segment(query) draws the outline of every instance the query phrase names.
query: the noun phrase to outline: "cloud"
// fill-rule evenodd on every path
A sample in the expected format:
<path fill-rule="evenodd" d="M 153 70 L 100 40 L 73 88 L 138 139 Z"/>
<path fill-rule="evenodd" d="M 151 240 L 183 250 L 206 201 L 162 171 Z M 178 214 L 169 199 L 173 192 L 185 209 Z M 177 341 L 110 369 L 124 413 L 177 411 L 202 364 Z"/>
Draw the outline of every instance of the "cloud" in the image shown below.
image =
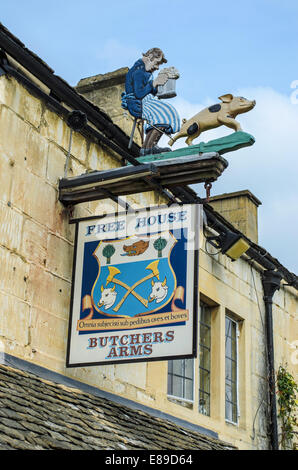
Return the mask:
<path fill-rule="evenodd" d="M 141 51 L 137 48 L 133 46 L 126 45 L 118 40 L 111 38 L 106 41 L 96 55 L 96 57 L 101 63 L 101 71 L 102 69 L 104 74 L 106 70 L 111 71 L 126 66 L 130 67 L 141 55 Z"/>
<path fill-rule="evenodd" d="M 253 135 L 256 140 L 255 144 L 251 147 L 225 154 L 224 158 L 228 159 L 229 165 L 219 180 L 213 183 L 211 195 L 248 189 L 263 203 L 259 208 L 259 243 L 291 271 L 298 273 L 298 252 L 297 248 L 298 218 L 297 214 L 298 202 L 297 180 L 298 170 L 298 105 L 291 102 L 291 89 L 288 96 L 284 95 L 271 88 L 257 87 L 235 90 L 234 94 L 257 100 L 256 107 L 251 111 L 236 118 L 241 124 L 244 131 Z M 211 103 L 209 98 L 202 103 L 192 103 L 176 97 L 173 102 L 181 117 L 189 118 Z M 231 130 L 223 127 L 204 132 L 194 143 L 205 142 L 229 134 Z M 204 185 L 193 185 L 195 189 L 201 197 L 205 197 Z M 185 139 L 180 139 L 172 148 L 176 149 L 185 146 Z M 167 139 L 163 138 L 162 145 L 167 143 Z M 219 101 L 215 97 L 213 104 Z"/>

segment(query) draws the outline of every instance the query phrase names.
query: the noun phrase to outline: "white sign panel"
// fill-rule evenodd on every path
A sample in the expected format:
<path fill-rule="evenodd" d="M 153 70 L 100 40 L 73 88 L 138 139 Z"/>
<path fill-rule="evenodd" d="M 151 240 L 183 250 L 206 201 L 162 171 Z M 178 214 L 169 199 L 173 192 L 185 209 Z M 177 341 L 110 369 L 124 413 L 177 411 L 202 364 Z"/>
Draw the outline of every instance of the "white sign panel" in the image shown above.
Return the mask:
<path fill-rule="evenodd" d="M 196 352 L 197 287 L 199 217 L 201 213 L 201 205 L 176 205 L 108 215 L 107 216 L 76 221 L 76 233 L 70 318 L 68 340 L 67 367 L 74 367 L 129 362 L 159 360 L 182 357 L 194 357 Z"/>

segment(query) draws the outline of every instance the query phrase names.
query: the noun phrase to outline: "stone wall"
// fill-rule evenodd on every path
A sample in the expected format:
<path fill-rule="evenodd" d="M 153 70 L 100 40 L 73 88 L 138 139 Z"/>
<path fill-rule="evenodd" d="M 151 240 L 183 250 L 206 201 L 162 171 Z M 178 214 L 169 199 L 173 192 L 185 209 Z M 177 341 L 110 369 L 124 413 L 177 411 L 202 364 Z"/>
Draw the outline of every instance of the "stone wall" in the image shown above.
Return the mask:
<path fill-rule="evenodd" d="M 251 240 L 255 243 L 258 243 L 258 207 L 261 203 L 249 190 L 237 191 L 239 192 L 221 194 L 210 198 L 210 204 L 213 208 L 227 219 L 236 228 L 247 236 Z"/>
<path fill-rule="evenodd" d="M 115 124 L 116 124 L 128 135 L 130 135 L 133 127 L 133 118 L 128 112 L 121 107 L 121 95 L 125 88 L 125 81 L 126 75 L 129 69 L 126 67 L 105 74 L 101 74 L 85 78 L 80 80 L 76 88 L 78 92 L 101 109 L 108 114 Z M 134 141 L 141 146 L 143 138 L 143 129 L 140 121 L 138 121 L 134 134 Z"/>

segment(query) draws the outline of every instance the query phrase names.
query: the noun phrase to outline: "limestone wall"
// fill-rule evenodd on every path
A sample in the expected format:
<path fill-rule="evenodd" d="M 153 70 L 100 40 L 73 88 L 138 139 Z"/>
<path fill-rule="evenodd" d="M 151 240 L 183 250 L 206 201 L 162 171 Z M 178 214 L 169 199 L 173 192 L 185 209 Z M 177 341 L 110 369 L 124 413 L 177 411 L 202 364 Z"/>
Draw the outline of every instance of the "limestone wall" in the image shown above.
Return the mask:
<path fill-rule="evenodd" d="M 69 142 L 70 129 L 63 120 L 12 78 L 1 76 L 0 81 L 0 256 L 1 261 L 0 300 L 2 311 L 0 318 L 0 338 L 6 352 L 68 375 L 75 375 L 77 379 L 100 385 L 106 381 L 105 388 L 123 391 L 121 372 L 119 384 L 111 367 L 103 376 L 96 371 L 80 369 L 76 371 L 65 370 L 65 364 L 73 254 L 74 226 L 69 224 L 70 213 L 58 200 L 58 181 L 64 174 L 64 168 Z M 108 150 L 84 138 L 78 133 L 74 133 L 68 175 L 73 176 L 82 174 L 87 170 L 106 169 L 121 165 Z M 116 205 L 109 200 L 82 204 L 75 207 L 72 217 L 85 217 L 116 209 Z M 149 192 L 127 199 L 134 206 L 160 203 L 159 195 Z M 144 383 L 144 374 L 138 372 L 137 380 Z M 127 377 L 132 376 L 132 384 L 136 381 L 134 374 L 127 372 Z M 109 386 L 109 379 L 113 380 L 113 385 Z"/>
<path fill-rule="evenodd" d="M 263 295 L 259 272 L 243 259 L 232 263 L 226 256 L 206 254 L 204 242 L 200 251 L 200 292 L 212 306 L 212 388 L 211 418 L 198 413 L 198 392 L 191 408 L 169 401 L 167 395 L 167 361 L 66 369 L 65 365 L 73 252 L 74 226 L 69 224 L 69 211 L 58 201 L 57 180 L 63 176 L 69 140 L 69 128 L 62 119 L 13 79 L 2 75 L 0 79 L 0 260 L 1 265 L 0 288 L 0 345 L 6 352 L 57 372 L 201 425 L 218 432 L 221 438 L 244 448 L 266 448 L 267 444 L 265 415 L 266 385 Z M 238 426 L 225 423 L 224 398 L 224 319 L 227 309 L 240 321 L 239 392 L 240 415 Z M 274 298 L 275 353 L 277 365 L 287 362 L 291 372 L 295 373 L 294 347 L 297 342 L 297 292 L 288 287 L 282 287 Z M 74 132 L 68 175 L 79 175 L 88 170 L 112 168 L 120 165 L 108 149 L 99 146 Z M 109 201 L 95 202 L 76 206 L 73 217 L 100 215 L 103 210 L 115 209 L 115 204 Z M 159 195 L 148 192 L 128 199 L 131 204 L 141 206 L 161 203 Z M 198 390 L 198 364 L 196 359 L 195 391 Z"/>
<path fill-rule="evenodd" d="M 227 193 L 210 198 L 210 205 L 218 212 L 225 217 L 228 221 L 232 223 L 234 227 L 246 235 L 251 240 L 255 243 L 258 243 L 258 207 L 261 203 L 251 192 L 246 190 L 231 193 Z"/>
<path fill-rule="evenodd" d="M 127 67 L 122 68 L 105 74 L 101 74 L 81 79 L 76 87 L 77 91 L 109 115 L 112 120 L 116 124 L 128 135 L 130 135 L 133 127 L 133 118 L 128 111 L 124 110 L 121 105 L 121 95 L 125 90 L 125 78 L 128 71 Z M 134 140 L 137 144 L 142 145 L 143 135 L 143 129 L 140 121 L 138 121 L 134 134 Z"/>

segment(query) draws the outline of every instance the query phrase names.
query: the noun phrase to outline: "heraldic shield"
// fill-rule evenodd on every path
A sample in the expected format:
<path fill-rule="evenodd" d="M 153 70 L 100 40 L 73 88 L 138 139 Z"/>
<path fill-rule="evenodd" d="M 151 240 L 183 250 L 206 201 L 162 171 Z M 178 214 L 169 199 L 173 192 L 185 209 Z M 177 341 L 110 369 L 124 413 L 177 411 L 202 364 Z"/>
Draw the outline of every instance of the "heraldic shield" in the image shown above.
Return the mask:
<path fill-rule="evenodd" d="M 177 279 L 170 260 L 172 250 L 177 241 L 170 231 L 160 233 L 105 241 L 100 241 L 93 255 L 98 261 L 98 274 L 91 292 L 91 298 L 94 309 L 102 315 L 124 317 L 132 317 L 148 314 L 160 310 L 171 301 L 177 286 Z"/>

